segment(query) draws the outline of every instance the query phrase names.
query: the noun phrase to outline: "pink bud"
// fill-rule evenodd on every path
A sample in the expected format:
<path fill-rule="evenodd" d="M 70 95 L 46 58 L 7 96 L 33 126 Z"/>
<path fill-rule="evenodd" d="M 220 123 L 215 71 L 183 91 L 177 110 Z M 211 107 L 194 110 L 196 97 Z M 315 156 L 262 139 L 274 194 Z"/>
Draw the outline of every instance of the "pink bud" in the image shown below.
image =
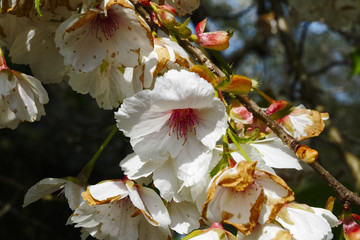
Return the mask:
<path fill-rule="evenodd" d="M 175 24 L 175 16 L 176 12 L 175 9 L 168 5 L 163 5 L 159 6 L 156 4 L 152 2 L 150 2 L 150 5 L 154 12 L 154 16 L 155 14 L 156 18 L 158 21 L 153 21 L 156 22 L 159 26 L 160 24 L 162 25 L 166 28 L 169 29 L 173 29 Z"/>
<path fill-rule="evenodd" d="M 252 124 L 254 120 L 254 118 L 251 112 L 248 111 L 245 107 L 241 106 L 240 107 L 232 108 L 230 114 L 238 120 L 244 124 Z"/>
<path fill-rule="evenodd" d="M 139 3 L 144 6 L 147 7 L 151 6 L 150 5 L 150 0 L 139 0 Z"/>
<path fill-rule="evenodd" d="M 6 63 L 6 61 L 3 53 L 0 47 L 0 71 L 4 70 L 5 69 L 9 69 Z"/>
<path fill-rule="evenodd" d="M 359 219 L 360 221 L 360 216 L 351 212 L 350 210 L 346 210 L 345 212 L 344 210 L 340 216 L 340 222 L 343 223 L 344 236 L 346 240 L 356 240 L 360 239 L 360 226 L 358 223 Z"/>
<path fill-rule="evenodd" d="M 266 114 L 270 115 L 275 113 L 276 112 L 285 108 L 289 103 L 287 101 L 281 100 L 279 101 L 277 101 L 273 103 L 267 108 L 266 113 Z"/>
<path fill-rule="evenodd" d="M 196 28 L 197 42 L 200 46 L 211 49 L 219 51 L 223 51 L 229 47 L 229 42 L 230 36 L 228 32 L 224 31 L 219 31 L 204 33 L 206 23 L 206 19 L 204 19 L 204 20 L 197 24 Z"/>
<path fill-rule="evenodd" d="M 216 222 L 212 223 L 211 227 L 209 228 L 211 229 L 218 228 L 223 229 L 223 227 L 221 223 L 214 223 Z"/>
<path fill-rule="evenodd" d="M 174 14 L 175 15 L 177 15 L 177 13 L 175 9 L 176 8 L 171 7 L 173 6 L 167 5 L 161 5 L 158 7 L 164 10 L 166 10 Z"/>

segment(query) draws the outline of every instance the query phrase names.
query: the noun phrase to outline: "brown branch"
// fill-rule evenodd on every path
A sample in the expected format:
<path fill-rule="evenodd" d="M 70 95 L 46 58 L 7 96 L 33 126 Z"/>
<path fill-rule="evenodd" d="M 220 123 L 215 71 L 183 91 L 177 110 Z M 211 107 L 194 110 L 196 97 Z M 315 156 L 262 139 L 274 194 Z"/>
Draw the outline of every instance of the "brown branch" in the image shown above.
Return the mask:
<path fill-rule="evenodd" d="M 262 110 L 249 96 L 245 95 L 240 95 L 236 97 L 253 115 L 257 117 L 261 120 L 281 139 L 283 143 L 296 153 L 298 157 L 299 157 L 306 162 L 306 157 L 314 151 L 317 153 L 316 150 L 310 149 L 308 153 L 309 154 L 305 154 L 305 158 L 299 154 L 299 148 L 303 146 L 299 144 L 299 142 L 289 135 Z M 344 186 L 338 181 L 316 161 L 309 161 L 312 163 L 308 163 L 315 171 L 327 181 L 329 185 L 334 191 L 338 196 L 339 200 L 343 202 L 344 206 L 348 207 L 353 204 L 360 206 L 360 198 L 355 194 Z M 218 76 L 224 76 L 225 74 L 199 49 L 186 39 L 177 39 L 179 44 L 199 63 L 205 66 L 212 72 Z M 145 14 L 144 19 L 150 19 L 146 12 L 141 5 L 139 5 L 137 0 L 131 0 L 136 7 L 140 14 Z M 169 32 L 165 29 L 161 29 L 166 33 Z"/>

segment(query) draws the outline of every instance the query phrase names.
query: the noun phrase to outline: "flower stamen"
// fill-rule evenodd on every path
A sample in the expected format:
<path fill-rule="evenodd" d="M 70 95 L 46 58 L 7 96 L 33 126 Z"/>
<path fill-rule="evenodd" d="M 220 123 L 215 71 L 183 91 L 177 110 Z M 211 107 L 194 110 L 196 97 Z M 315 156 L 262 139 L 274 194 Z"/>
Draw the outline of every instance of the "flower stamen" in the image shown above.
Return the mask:
<path fill-rule="evenodd" d="M 197 117 L 194 112 L 195 111 L 191 108 L 186 108 L 188 109 L 176 109 L 172 110 L 172 113 L 169 119 L 167 124 L 169 127 L 169 135 L 170 135 L 176 131 L 177 139 L 184 138 L 184 144 L 187 138 L 188 132 L 192 132 L 196 135 L 196 128 L 195 123 L 199 123 Z"/>
<path fill-rule="evenodd" d="M 120 25 L 119 17 L 109 9 L 107 12 L 107 14 L 103 13 L 99 13 L 92 21 L 91 26 L 92 26 L 91 31 L 92 34 L 95 33 L 97 38 L 99 38 L 99 31 L 101 31 L 106 39 L 108 40 L 113 36 L 114 32 L 118 30 Z"/>

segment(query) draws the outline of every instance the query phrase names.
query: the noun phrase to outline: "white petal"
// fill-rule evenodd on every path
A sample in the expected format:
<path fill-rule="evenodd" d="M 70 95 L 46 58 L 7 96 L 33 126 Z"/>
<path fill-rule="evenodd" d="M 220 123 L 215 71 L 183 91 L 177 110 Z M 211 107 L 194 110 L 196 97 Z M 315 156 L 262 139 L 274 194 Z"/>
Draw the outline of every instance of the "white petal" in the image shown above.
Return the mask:
<path fill-rule="evenodd" d="M 184 70 L 179 71 L 175 70 L 170 70 L 162 76 L 157 78 L 154 89 L 154 94 L 152 99 L 154 103 L 158 107 L 163 110 L 169 110 L 181 108 L 194 108 L 192 109 L 206 108 L 211 106 L 211 103 L 215 96 L 213 86 L 205 80 L 200 78 L 198 74 Z M 181 100 L 181 105 L 178 104 Z"/>
<path fill-rule="evenodd" d="M 165 125 L 158 131 L 147 135 L 142 138 L 141 141 L 134 144 L 133 137 L 131 140 L 132 145 L 135 152 L 139 154 L 143 158 L 149 158 L 157 160 L 157 161 L 166 160 L 170 157 L 175 158 L 179 155 L 179 152 L 183 149 L 183 145 L 184 139 L 180 138 L 178 139 L 175 133 L 169 135 L 169 127 Z M 168 119 L 163 118 L 166 120 Z"/>
<path fill-rule="evenodd" d="M 256 176 L 255 182 L 260 185 L 263 189 L 265 195 L 266 201 L 265 199 L 264 204 L 261 210 L 261 214 L 259 219 L 259 223 L 263 224 L 267 222 L 269 219 L 271 213 L 276 210 L 280 208 L 278 207 L 280 206 L 286 202 L 286 198 L 292 194 L 291 190 L 286 188 L 273 180 L 269 175 L 271 175 L 263 172 L 257 171 L 256 172 L 255 170 Z"/>
<path fill-rule="evenodd" d="M 315 214 L 321 216 L 327 220 L 330 225 L 330 227 L 334 227 L 338 226 L 339 222 L 338 218 L 330 211 L 326 209 L 313 207 L 312 208 L 315 212 Z"/>
<path fill-rule="evenodd" d="M 0 27 L 2 28 L 2 32 L 7 34 L 5 36 L 1 36 L 0 43 L 2 47 L 7 47 L 5 48 L 10 49 L 17 36 L 25 29 L 29 27 L 29 23 L 30 19 L 26 17 L 18 17 L 13 14 L 7 13 L 0 15 Z"/>
<path fill-rule="evenodd" d="M 123 181 L 119 180 L 120 181 L 106 181 L 99 183 L 98 184 L 89 186 L 88 188 L 92 197 L 97 200 L 100 201 L 104 201 L 115 197 L 118 196 L 121 198 L 127 197 L 128 193 L 127 189 Z"/>
<path fill-rule="evenodd" d="M 151 239 L 162 240 L 167 240 L 171 239 L 171 234 L 169 229 L 168 228 L 164 229 L 165 228 L 158 227 L 151 225 L 144 219 L 142 219 L 141 221 L 140 219 L 139 230 L 139 239 L 137 240 L 147 240 Z"/>
<path fill-rule="evenodd" d="M 209 164 L 212 158 L 212 151 L 209 150 L 199 142 L 196 139 L 193 135 L 189 135 L 183 147 L 175 161 L 176 165 L 178 169 L 178 178 L 184 181 L 184 186 L 191 186 L 201 181 L 202 178 L 207 177 L 206 174 L 209 173 Z"/>
<path fill-rule="evenodd" d="M 28 75 L 20 73 L 15 73 L 14 75 L 16 78 L 18 83 L 15 89 L 13 89 L 12 93 L 6 97 L 10 108 L 20 120 L 32 122 L 36 120 L 39 120 L 42 115 L 45 115 L 45 111 L 43 105 L 49 101 L 48 96 L 46 91 L 38 79 Z"/>
<path fill-rule="evenodd" d="M 240 144 L 241 147 L 245 152 L 250 159 L 254 161 L 257 161 L 257 163 L 256 167 L 259 169 L 264 170 L 273 174 L 276 175 L 275 171 L 265 163 L 264 159 L 260 156 L 259 152 L 253 147 L 248 144 Z M 236 162 L 245 161 L 247 160 L 242 155 L 234 144 L 230 144 L 229 146 L 231 150 L 234 150 L 230 153 L 232 157 Z"/>
<path fill-rule="evenodd" d="M 18 125 L 20 121 L 20 119 L 17 119 L 15 113 L 11 111 L 11 110 L 9 107 L 6 99 L 1 98 L 0 101 L 0 128 L 6 128 L 15 129 Z"/>
<path fill-rule="evenodd" d="M 72 210 L 75 210 L 83 201 L 81 194 L 84 190 L 81 186 L 70 181 L 67 181 L 64 188 L 65 193 L 65 197 L 67 198 L 69 206 Z"/>
<path fill-rule="evenodd" d="M 63 65 L 64 60 L 63 56 L 59 54 L 59 52 L 55 45 L 54 39 L 55 31 L 59 23 L 46 23 L 42 22 L 41 25 L 32 26 L 32 28 L 23 32 L 17 36 L 9 52 L 13 62 L 20 64 L 29 64 L 34 75 L 44 83 L 57 83 L 62 81 L 66 71 L 64 64 Z"/>
<path fill-rule="evenodd" d="M 267 165 L 274 168 L 293 168 L 299 170 L 303 169 L 302 168 L 294 152 L 284 145 L 279 138 L 276 138 L 263 141 L 256 141 L 249 144 L 252 146 L 259 152 L 261 156 L 264 160 Z M 255 161 L 258 159 L 251 159 Z"/>
<path fill-rule="evenodd" d="M 90 93 L 91 96 L 96 99 L 99 107 L 109 110 L 119 106 L 125 97 L 130 96 L 134 93 L 134 89 L 129 86 L 132 82 L 129 83 L 125 78 L 123 73 L 116 67 L 112 65 L 109 65 L 104 69 L 100 66 L 89 72 L 83 73 L 76 73 L 75 71 L 71 71 L 69 75 L 70 75 L 69 85 L 76 91 L 83 94 Z"/>
<path fill-rule="evenodd" d="M 146 162 L 141 160 L 141 158 L 135 153 L 131 153 L 133 154 L 129 154 L 126 158 L 121 161 L 120 165 L 126 176 L 130 179 L 134 179 L 134 180 L 145 177 L 149 176 L 158 166 L 159 168 L 159 164 L 155 161 Z"/>
<path fill-rule="evenodd" d="M 171 221 L 168 212 L 161 199 L 152 189 L 136 185 L 130 186 L 126 184 L 127 190 L 128 188 L 130 198 L 135 207 L 141 210 L 144 215 L 146 219 L 151 225 L 165 227 L 170 224 Z"/>
<path fill-rule="evenodd" d="M 10 94 L 12 89 L 13 90 L 16 87 L 17 83 L 16 79 L 13 75 L 10 70 L 3 70 L 1 71 L 0 72 L 0 97 L 2 98 Z"/>
<path fill-rule="evenodd" d="M 24 207 L 40 199 L 41 198 L 46 196 L 64 187 L 67 181 L 63 179 L 51 178 L 45 178 L 31 187 L 26 194 L 25 194 L 23 207 Z"/>
<path fill-rule="evenodd" d="M 118 128 L 123 131 L 125 135 L 133 139 L 135 145 L 139 141 L 140 141 L 142 137 L 148 134 L 158 131 L 167 121 L 169 117 L 168 114 L 161 112 L 155 112 L 151 107 L 153 104 L 151 98 L 152 92 L 148 90 L 144 90 L 136 94 L 132 97 L 125 99 L 121 107 L 115 114 L 116 119 Z"/>
<path fill-rule="evenodd" d="M 156 169 L 153 174 L 154 184 L 159 191 L 162 198 L 169 202 L 172 198 L 173 199 L 177 201 L 181 200 L 181 198 L 178 193 L 181 187 L 182 183 L 177 177 L 177 175 L 178 169 L 176 168 L 172 159 L 170 159 Z"/>
<path fill-rule="evenodd" d="M 271 223 L 270 223 L 262 225 L 258 225 L 251 234 L 247 236 L 243 236 L 243 238 L 240 238 L 241 233 L 239 232 L 238 236 L 239 236 L 238 240 L 242 239 L 247 240 L 274 240 L 272 239 L 292 240 L 292 237 L 290 233 L 286 230 L 282 228 L 278 225 Z"/>
<path fill-rule="evenodd" d="M 193 203 L 185 201 L 183 202 L 177 203 L 173 201 L 169 203 L 167 207 L 170 215 L 171 221 L 170 228 L 176 231 L 177 233 L 182 234 L 187 234 L 191 231 L 200 227 L 200 223 L 199 222 L 200 218 L 200 214 L 196 207 Z"/>
<path fill-rule="evenodd" d="M 109 8 L 107 12 L 112 11 L 112 13 L 118 17 L 120 23 L 113 36 L 105 42 L 109 51 L 107 55 L 106 60 L 116 65 L 120 65 L 128 67 L 135 67 L 139 62 L 141 56 L 148 55 L 153 49 L 153 45 L 152 38 L 150 32 L 150 28 L 148 27 L 143 19 L 139 17 L 133 9 L 123 7 L 117 4 L 113 4 L 110 10 Z"/>
<path fill-rule="evenodd" d="M 228 126 L 227 121 L 227 117 L 224 104 L 220 101 L 218 99 L 214 99 L 211 103 L 211 107 L 201 109 L 197 109 L 196 112 L 199 117 L 199 124 L 196 125 L 196 137 L 206 146 L 211 149 L 213 149 L 216 143 L 221 137 L 225 132 Z"/>
<path fill-rule="evenodd" d="M 282 226 L 290 231 L 293 236 L 294 240 L 324 239 L 327 239 L 328 236 L 332 236 L 331 228 L 329 224 L 326 219 L 321 216 L 315 214 L 307 211 L 295 208 L 289 207 L 288 206 L 287 210 L 290 216 L 291 221 L 295 224 L 292 225 L 285 222 L 280 218 L 275 219 L 280 222 Z"/>
<path fill-rule="evenodd" d="M 105 58 L 106 54 L 106 46 L 97 38 L 95 34 L 92 34 L 91 27 L 89 23 L 84 25 L 69 33 L 65 33 L 65 30 L 72 26 L 73 24 L 77 22 L 81 15 L 75 15 L 70 18 L 62 23 L 58 28 L 55 35 L 55 40 L 56 44 L 59 49 L 60 53 L 64 56 L 64 60 L 65 64 L 70 65 L 74 67 L 76 71 L 83 72 L 87 72 L 92 70 L 99 66 Z"/>
<path fill-rule="evenodd" d="M 235 192 L 230 189 L 217 186 L 216 192 L 214 198 L 210 202 L 206 214 L 207 219 L 213 222 L 221 222 L 222 220 L 226 220 L 229 222 L 237 224 L 245 224 L 249 223 L 251 215 L 251 208 L 256 202 L 262 192 L 261 188 L 257 187 L 254 185 L 250 185 L 245 191 L 241 192 Z M 226 218 L 227 219 L 223 219 L 222 216 Z"/>

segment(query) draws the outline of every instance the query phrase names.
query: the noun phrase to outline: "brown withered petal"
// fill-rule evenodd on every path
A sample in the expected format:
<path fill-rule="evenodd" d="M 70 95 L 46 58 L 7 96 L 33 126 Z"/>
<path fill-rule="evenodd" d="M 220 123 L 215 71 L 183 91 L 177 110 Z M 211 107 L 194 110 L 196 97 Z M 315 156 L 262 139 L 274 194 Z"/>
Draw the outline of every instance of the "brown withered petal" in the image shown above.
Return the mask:
<path fill-rule="evenodd" d="M 223 187 L 230 188 L 235 191 L 242 191 L 254 182 L 253 175 L 255 170 L 256 162 L 249 163 L 244 161 L 237 164 L 236 169 L 230 169 L 219 176 L 219 178 L 216 182 L 218 185 Z"/>

